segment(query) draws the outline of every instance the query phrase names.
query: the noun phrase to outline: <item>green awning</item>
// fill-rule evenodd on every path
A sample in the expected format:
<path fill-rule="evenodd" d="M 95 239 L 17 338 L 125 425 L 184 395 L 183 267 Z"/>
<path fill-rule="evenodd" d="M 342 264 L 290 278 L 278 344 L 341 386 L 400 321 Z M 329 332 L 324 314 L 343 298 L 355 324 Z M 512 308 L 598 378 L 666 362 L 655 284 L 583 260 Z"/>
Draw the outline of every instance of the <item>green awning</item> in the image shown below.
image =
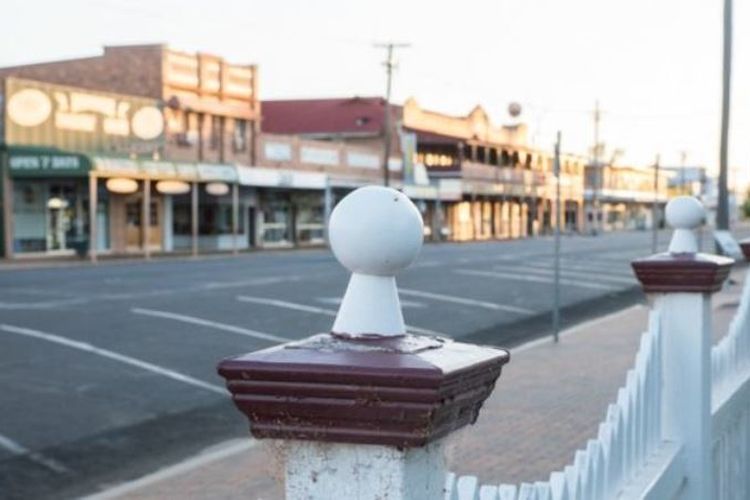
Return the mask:
<path fill-rule="evenodd" d="M 92 167 L 91 159 L 87 156 L 79 153 L 74 153 L 53 148 L 17 147 L 7 147 L 7 166 L 10 176 L 15 177 L 80 177 L 87 176 Z"/>

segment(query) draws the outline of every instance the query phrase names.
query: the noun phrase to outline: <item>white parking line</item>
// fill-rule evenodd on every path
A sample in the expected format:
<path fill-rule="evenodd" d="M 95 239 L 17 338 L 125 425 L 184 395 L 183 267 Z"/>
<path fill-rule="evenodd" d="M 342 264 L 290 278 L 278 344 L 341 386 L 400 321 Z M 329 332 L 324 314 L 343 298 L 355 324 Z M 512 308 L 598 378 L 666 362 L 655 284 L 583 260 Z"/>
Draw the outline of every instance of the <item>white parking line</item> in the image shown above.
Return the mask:
<path fill-rule="evenodd" d="M 453 271 L 458 274 L 504 279 L 511 280 L 549 284 L 553 283 L 553 279 L 539 276 L 532 276 L 528 274 L 516 274 L 508 272 L 486 271 L 482 271 L 458 269 Z M 565 279 L 560 279 L 561 285 L 585 288 L 612 291 L 618 289 L 611 286 L 596 283 L 576 281 Z"/>
<path fill-rule="evenodd" d="M 4 324 L 0 324 L 0 330 L 11 333 L 44 340 L 83 351 L 139 368 L 178 381 L 219 394 L 226 395 L 227 391 L 222 387 L 208 383 L 173 370 L 95 346 L 85 342 L 77 341 L 57 335 L 27 328 Z"/>
<path fill-rule="evenodd" d="M 566 266 L 561 266 L 561 276 L 565 278 L 583 278 L 589 280 L 593 277 L 597 280 L 608 282 L 625 284 L 629 285 L 633 285 L 637 284 L 635 277 L 629 278 L 621 275 L 617 276 L 598 270 L 595 272 L 570 269 Z M 543 267 L 538 266 L 518 265 L 510 267 L 499 266 L 495 265 L 493 269 L 505 272 L 514 272 L 531 273 L 544 276 L 554 276 L 554 270 L 547 266 Z"/>
<path fill-rule="evenodd" d="M 334 317 L 337 315 L 337 311 L 318 307 L 275 299 L 262 297 L 241 295 L 235 298 L 239 301 L 253 303 L 306 312 Z M 412 332 L 430 335 L 445 335 L 432 330 L 421 328 L 410 325 L 405 325 L 407 329 Z"/>
<path fill-rule="evenodd" d="M 288 342 L 290 339 L 271 334 L 248 329 L 236 326 L 187 315 L 157 310 L 142 308 L 132 308 L 131 312 L 137 314 L 167 319 L 204 326 L 241 335 L 263 340 L 274 342 Z"/>
<path fill-rule="evenodd" d="M 14 455 L 21 456 L 25 456 L 32 461 L 49 469 L 59 473 L 64 473 L 70 470 L 62 464 L 55 460 L 45 456 L 37 452 L 32 451 L 19 443 L 1 434 L 0 435 L 0 447 L 8 451 Z"/>
<path fill-rule="evenodd" d="M 477 300 L 454 296 L 403 288 L 399 287 L 399 294 L 431 299 L 441 301 L 478 307 L 493 310 L 500 310 L 522 314 L 532 314 L 534 311 L 525 308 Z"/>

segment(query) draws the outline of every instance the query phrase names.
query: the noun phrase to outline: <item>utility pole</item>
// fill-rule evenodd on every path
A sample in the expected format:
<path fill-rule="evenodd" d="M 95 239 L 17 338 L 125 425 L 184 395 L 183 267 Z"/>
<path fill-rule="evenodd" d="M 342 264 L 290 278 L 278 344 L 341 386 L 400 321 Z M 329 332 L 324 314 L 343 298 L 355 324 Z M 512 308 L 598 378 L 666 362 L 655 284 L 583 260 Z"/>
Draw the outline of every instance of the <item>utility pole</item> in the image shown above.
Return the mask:
<path fill-rule="evenodd" d="M 659 202 L 659 179 L 660 155 L 657 154 L 654 166 L 654 195 L 652 209 L 652 254 L 656 254 L 658 250 L 658 236 L 659 226 L 658 222 Z"/>
<path fill-rule="evenodd" d="M 600 194 L 602 179 L 601 165 L 599 163 L 599 134 L 600 114 L 599 101 L 596 100 L 593 116 L 594 122 L 594 135 L 593 160 L 592 160 L 594 171 L 594 184 L 592 192 L 592 208 L 593 212 L 592 231 L 592 235 L 597 235 L 599 231 L 600 217 Z"/>
<path fill-rule="evenodd" d="M 720 148 L 720 157 L 718 191 L 718 201 L 716 221 L 716 228 L 720 230 L 729 230 L 728 197 L 728 143 L 730 103 L 731 58 L 732 48 L 732 0 L 724 0 L 723 27 L 723 56 L 722 79 L 722 102 Z"/>
<path fill-rule="evenodd" d="M 386 43 L 377 43 L 373 45 L 378 48 L 385 48 L 387 53 L 387 58 L 383 64 L 386 68 L 386 92 L 384 108 L 383 133 L 384 139 L 383 176 L 384 186 L 389 186 L 389 161 L 391 149 L 391 141 L 392 137 L 391 128 L 391 112 L 390 105 L 393 71 L 397 65 L 394 58 L 394 49 L 401 48 L 408 48 L 411 44 L 390 42 Z"/>
<path fill-rule="evenodd" d="M 555 343 L 559 341 L 560 321 L 560 236 L 561 232 L 560 228 L 561 224 L 560 188 L 560 156 L 561 132 L 558 130 L 554 151 L 554 174 L 556 178 L 555 217 L 555 230 L 554 273 L 554 296 L 553 319 L 553 334 Z"/>

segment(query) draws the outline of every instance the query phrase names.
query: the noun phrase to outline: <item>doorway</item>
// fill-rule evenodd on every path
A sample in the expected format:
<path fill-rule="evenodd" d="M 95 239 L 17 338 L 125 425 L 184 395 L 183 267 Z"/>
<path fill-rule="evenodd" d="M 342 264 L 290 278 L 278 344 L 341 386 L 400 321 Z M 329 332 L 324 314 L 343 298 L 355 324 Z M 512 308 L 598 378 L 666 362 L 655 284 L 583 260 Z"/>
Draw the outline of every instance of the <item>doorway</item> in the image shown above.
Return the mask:
<path fill-rule="evenodd" d="M 125 245 L 127 251 L 138 251 L 144 248 L 142 221 L 142 200 L 141 196 L 132 196 L 127 199 L 125 203 Z M 161 198 L 153 198 L 150 203 L 149 212 L 149 238 L 148 245 L 150 250 L 161 250 L 162 244 Z"/>

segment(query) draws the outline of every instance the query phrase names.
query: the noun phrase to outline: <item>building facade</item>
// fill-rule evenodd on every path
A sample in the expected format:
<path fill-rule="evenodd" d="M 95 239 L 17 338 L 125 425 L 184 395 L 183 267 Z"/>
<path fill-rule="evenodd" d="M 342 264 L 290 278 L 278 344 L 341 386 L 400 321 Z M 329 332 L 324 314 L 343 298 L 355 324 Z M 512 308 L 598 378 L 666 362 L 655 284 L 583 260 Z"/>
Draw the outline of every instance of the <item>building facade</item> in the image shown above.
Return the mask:
<path fill-rule="evenodd" d="M 253 66 L 232 65 L 215 56 L 179 52 L 160 45 L 126 47 L 106 47 L 102 56 L 0 69 L 0 91 L 3 105 L 0 135 L 0 168 L 3 197 L 0 250 L 5 258 L 87 254 L 93 259 L 106 254 L 224 251 L 248 248 L 323 244 L 326 218 L 337 198 L 358 186 L 379 180 L 379 153 L 363 145 L 259 134 L 260 103 L 257 98 L 257 69 Z M 398 160 L 392 166 L 394 177 L 398 177 L 401 166 Z"/>
<path fill-rule="evenodd" d="M 423 214 L 427 239 L 459 241 L 513 238 L 548 232 L 554 227 L 554 198 L 556 179 L 553 174 L 551 155 L 528 146 L 525 125 L 494 126 L 481 106 L 465 116 L 456 117 L 423 109 L 411 98 L 402 106 L 391 106 L 393 116 L 391 160 L 388 164 L 401 165 L 401 174 L 392 179 L 392 185 L 401 189 L 413 199 Z M 384 152 L 384 129 L 385 103 L 383 99 L 354 97 L 347 99 L 327 99 L 264 101 L 263 132 L 297 134 L 303 137 L 365 145 Z M 583 160 L 567 154 L 562 161 L 561 187 L 564 227 L 574 232 L 581 228 L 583 203 Z"/>
<path fill-rule="evenodd" d="M 662 169 L 656 171 L 654 167 L 640 167 L 603 164 L 598 167 L 586 165 L 585 190 L 584 194 L 585 202 L 586 224 L 587 231 L 599 231 L 643 229 L 652 228 L 654 223 L 663 225 L 663 211 L 669 196 L 669 183 L 675 172 Z M 654 206 L 656 206 L 656 219 L 654 219 Z"/>

